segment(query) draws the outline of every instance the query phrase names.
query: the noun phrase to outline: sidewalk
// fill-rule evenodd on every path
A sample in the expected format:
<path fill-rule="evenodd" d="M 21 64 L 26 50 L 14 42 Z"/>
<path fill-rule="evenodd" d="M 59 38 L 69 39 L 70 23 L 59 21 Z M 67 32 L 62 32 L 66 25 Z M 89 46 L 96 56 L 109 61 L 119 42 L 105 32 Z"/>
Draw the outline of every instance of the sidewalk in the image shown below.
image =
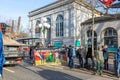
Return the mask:
<path fill-rule="evenodd" d="M 48 67 L 52 67 L 58 69 L 72 70 L 75 71 L 80 72 L 91 73 L 92 75 L 93 71 L 94 70 L 89 70 L 85 68 L 80 68 L 78 67 L 70 69 L 68 66 L 62 66 L 58 65 L 60 66 L 50 65 L 52 66 L 48 65 Z M 103 75 L 106 75 L 112 77 L 116 77 L 114 71 L 114 66 L 113 59 L 109 59 L 109 70 L 103 70 Z M 77 63 L 77 65 L 78 65 L 78 64 Z"/>
<path fill-rule="evenodd" d="M 83 72 L 87 73 L 85 72 L 89 73 L 93 73 L 93 71 L 91 70 L 89 70 L 85 68 L 80 68 L 78 67 L 71 69 L 67 66 L 57 65 L 59 66 L 52 65 L 48 65 L 48 67 L 53 67 L 58 69 L 62 69 L 71 70 L 79 72 Z M 114 62 L 113 64 L 114 59 L 112 58 L 110 58 L 109 61 L 109 70 L 103 70 L 103 76 L 104 74 L 109 76 L 112 77 L 110 76 L 115 77 L 117 76 L 115 76 L 114 67 Z M 76 64 L 79 65 L 78 60 L 76 60 Z M 30 64 L 32 63 L 29 61 L 24 61 L 26 62 Z M 45 66 L 47 66 L 46 64 Z M 39 67 L 39 66 L 38 65 L 38 67 Z"/>
<path fill-rule="evenodd" d="M 37 66 L 40 67 L 48 67 L 48 70 L 50 68 L 56 70 L 60 71 L 58 70 L 62 71 L 66 70 L 69 71 L 73 71 L 73 73 L 76 72 L 80 73 L 82 75 L 87 75 L 85 76 L 90 75 L 88 76 L 92 75 L 91 76 L 89 79 L 87 78 L 89 77 L 85 77 L 88 79 L 85 79 L 85 80 L 120 80 L 119 78 L 118 78 L 114 75 L 112 74 L 114 73 L 110 73 L 106 71 L 104 71 L 102 76 L 92 74 L 95 73 L 91 70 L 90 70 L 83 68 L 74 68 L 70 69 L 70 68 L 66 66 L 62 66 L 50 65 L 52 66 L 48 65 L 49 66 L 46 65 L 44 66 Z"/>

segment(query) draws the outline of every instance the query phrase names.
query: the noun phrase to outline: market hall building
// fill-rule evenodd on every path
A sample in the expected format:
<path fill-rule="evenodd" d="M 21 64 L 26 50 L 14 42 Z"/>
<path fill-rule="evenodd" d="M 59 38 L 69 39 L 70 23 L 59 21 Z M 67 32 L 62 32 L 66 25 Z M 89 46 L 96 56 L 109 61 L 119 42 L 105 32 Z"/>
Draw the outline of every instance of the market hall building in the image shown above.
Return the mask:
<path fill-rule="evenodd" d="M 69 45 L 74 45 L 75 47 L 76 40 L 81 40 L 81 23 L 88 19 L 90 19 L 92 16 L 91 6 L 84 1 L 76 0 L 59 0 L 55 2 L 45 6 L 37 9 L 30 12 L 29 13 L 29 17 L 30 27 L 32 31 L 32 37 L 36 37 L 38 38 L 45 39 L 47 45 L 48 44 L 54 44 L 56 46 L 58 45 L 59 47 L 63 45 L 64 44 L 68 46 Z M 41 33 L 43 32 L 41 28 L 40 29 L 39 24 L 42 24 L 42 18 L 44 18 L 44 16 L 47 20 L 46 22 L 50 24 L 50 28 L 46 30 L 45 34 Z M 94 12 L 95 16 L 101 16 L 101 13 L 95 10 Z"/>
<path fill-rule="evenodd" d="M 95 19 L 94 30 L 94 45 L 96 49 L 98 47 L 96 46 L 102 45 L 100 46 L 104 45 L 108 45 L 108 50 L 109 52 L 113 52 L 117 51 L 117 49 L 120 45 L 120 14 L 114 14 L 112 15 L 111 15 L 99 17 L 93 18 Z M 82 26 L 81 33 L 82 33 L 81 36 L 82 34 L 81 39 L 82 39 L 81 41 L 82 45 L 87 46 L 87 45 L 91 45 L 92 34 L 91 29 L 92 23 L 92 19 L 89 19 L 87 20 L 80 25 Z"/>

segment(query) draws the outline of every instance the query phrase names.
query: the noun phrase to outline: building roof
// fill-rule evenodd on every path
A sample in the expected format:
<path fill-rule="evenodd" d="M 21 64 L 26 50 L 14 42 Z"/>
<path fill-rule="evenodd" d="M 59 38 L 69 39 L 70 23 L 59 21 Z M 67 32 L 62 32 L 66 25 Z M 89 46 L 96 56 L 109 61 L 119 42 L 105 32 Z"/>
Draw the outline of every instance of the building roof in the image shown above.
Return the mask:
<path fill-rule="evenodd" d="M 94 21 L 95 25 L 97 23 L 103 22 L 116 20 L 120 20 L 120 14 L 111 14 L 104 16 L 100 17 L 96 17 L 95 16 Z M 87 20 L 82 23 L 81 24 L 81 25 L 92 24 L 92 18 Z"/>
<path fill-rule="evenodd" d="M 40 8 L 34 10 L 28 13 L 30 14 L 27 16 L 31 17 L 38 14 L 51 10 L 59 7 L 62 6 L 69 4 L 73 2 L 75 2 L 89 9 L 93 8 L 91 7 L 93 6 L 83 0 L 59 0 L 57 1 L 52 3 Z M 102 13 L 96 10 L 95 11 L 97 12 L 101 14 L 102 14 Z"/>
<path fill-rule="evenodd" d="M 59 0 L 57 1 L 42 7 L 34 10 L 28 13 L 30 14 L 27 16 L 31 17 L 35 15 L 39 14 L 43 12 L 48 11 L 52 9 L 54 9 L 64 4 L 60 2 L 64 1 L 63 0 Z"/>
<path fill-rule="evenodd" d="M 61 1 L 56 1 L 52 3 L 42 7 L 40 7 L 41 8 L 36 9 L 28 13 L 31 13 L 39 10 L 46 7 L 50 6 L 57 3 Z M 62 1 L 62 0 L 61 0 Z"/>

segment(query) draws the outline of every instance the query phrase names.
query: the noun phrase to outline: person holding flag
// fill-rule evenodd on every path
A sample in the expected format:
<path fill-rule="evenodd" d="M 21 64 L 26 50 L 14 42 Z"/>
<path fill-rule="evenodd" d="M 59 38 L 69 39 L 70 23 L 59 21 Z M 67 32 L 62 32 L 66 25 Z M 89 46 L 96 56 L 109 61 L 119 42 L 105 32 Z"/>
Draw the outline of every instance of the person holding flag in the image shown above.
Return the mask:
<path fill-rule="evenodd" d="M 0 78 L 1 76 L 3 80 L 3 65 L 4 65 L 6 61 L 5 62 L 4 51 L 3 46 L 3 42 L 2 29 L 2 25 L 0 23 Z"/>

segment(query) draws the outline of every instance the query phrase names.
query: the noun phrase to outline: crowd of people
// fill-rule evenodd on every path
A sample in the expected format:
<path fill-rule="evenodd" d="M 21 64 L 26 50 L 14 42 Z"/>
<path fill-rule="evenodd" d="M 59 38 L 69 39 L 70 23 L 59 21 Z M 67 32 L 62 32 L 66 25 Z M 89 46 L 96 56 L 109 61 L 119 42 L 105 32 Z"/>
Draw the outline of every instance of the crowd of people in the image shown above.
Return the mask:
<path fill-rule="evenodd" d="M 106 45 L 102 46 L 98 46 L 97 50 L 94 52 L 94 56 L 92 53 L 92 46 L 90 45 L 89 44 L 88 48 L 81 46 L 78 48 L 74 48 L 73 46 L 69 45 L 68 49 L 67 47 L 68 62 L 68 66 L 71 68 L 75 68 L 76 64 L 75 66 L 75 58 L 78 58 L 79 62 L 79 67 L 82 68 L 90 68 L 95 70 L 95 74 L 103 75 L 102 74 L 103 70 L 106 69 L 104 70 L 109 70 L 109 66 L 108 62 L 109 58 L 108 46 Z M 117 77 L 120 77 L 120 46 L 117 51 L 114 53 L 114 58 L 115 64 L 114 68 L 115 66 L 115 73 Z M 89 60 L 90 59 L 92 60 Z"/>
<path fill-rule="evenodd" d="M 88 47 L 87 48 L 82 46 L 81 46 L 78 48 L 72 47 L 74 46 L 69 45 L 69 47 L 66 47 L 66 45 L 63 46 L 64 49 L 60 51 L 57 52 L 59 53 L 66 54 L 67 52 L 68 62 L 68 66 L 71 68 L 75 68 L 76 66 L 75 62 L 76 58 L 78 59 L 79 63 L 79 67 L 82 68 L 89 68 L 96 71 L 94 71 L 96 75 L 97 74 L 102 75 L 104 69 L 105 70 L 109 70 L 109 66 L 108 62 L 109 58 L 108 46 L 106 45 L 102 46 L 98 46 L 96 51 L 95 49 L 94 51 L 94 55 L 92 52 L 92 45 L 88 45 Z M 120 46 L 114 54 L 114 61 L 115 73 L 117 77 L 120 77 Z M 56 55 L 56 60 L 58 63 L 58 58 L 60 54 Z M 30 53 L 32 53 L 33 49 L 37 46 L 34 47 L 30 49 Z M 30 60 L 31 59 L 34 57 L 31 57 L 32 54 L 30 54 Z M 60 60 L 62 60 L 62 56 L 61 55 Z"/>

